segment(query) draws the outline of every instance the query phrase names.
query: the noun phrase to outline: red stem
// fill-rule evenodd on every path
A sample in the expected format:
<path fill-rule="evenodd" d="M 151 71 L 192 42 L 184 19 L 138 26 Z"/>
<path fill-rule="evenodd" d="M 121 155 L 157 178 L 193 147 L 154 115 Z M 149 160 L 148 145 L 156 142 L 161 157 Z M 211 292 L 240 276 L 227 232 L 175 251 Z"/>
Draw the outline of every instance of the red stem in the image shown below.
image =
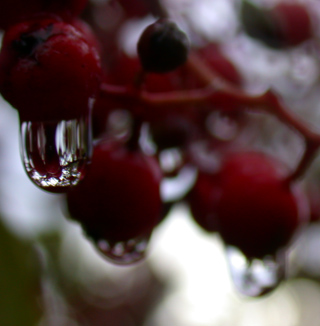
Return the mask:
<path fill-rule="evenodd" d="M 193 54 L 189 58 L 188 64 L 195 74 L 204 82 L 208 84 L 217 91 L 221 90 L 224 94 L 237 101 L 240 105 L 244 105 L 251 109 L 264 111 L 277 117 L 278 119 L 291 128 L 295 129 L 305 139 L 305 150 L 295 170 L 287 177 L 287 181 L 291 183 L 301 177 L 312 162 L 320 146 L 320 135 L 312 131 L 309 125 L 304 122 L 281 102 L 278 96 L 277 96 L 270 90 L 259 96 L 251 96 L 236 88 L 230 83 L 224 80 L 204 63 L 197 55 Z"/>

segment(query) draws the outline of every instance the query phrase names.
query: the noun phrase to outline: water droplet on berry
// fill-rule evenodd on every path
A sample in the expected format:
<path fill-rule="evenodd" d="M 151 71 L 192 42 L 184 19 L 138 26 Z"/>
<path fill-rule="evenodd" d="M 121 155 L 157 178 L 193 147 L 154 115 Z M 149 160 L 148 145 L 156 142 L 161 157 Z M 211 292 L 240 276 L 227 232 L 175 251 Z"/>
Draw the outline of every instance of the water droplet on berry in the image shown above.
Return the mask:
<path fill-rule="evenodd" d="M 145 256 L 151 234 L 150 234 L 130 240 L 112 243 L 104 239 L 98 240 L 96 243 L 98 250 L 109 260 L 114 263 L 121 265 L 127 265 L 135 263 L 145 258 Z"/>
<path fill-rule="evenodd" d="M 68 187 L 76 185 L 83 178 L 87 162 L 91 155 L 90 125 L 87 117 L 70 120 L 64 120 L 56 122 L 44 122 L 22 121 L 20 126 L 21 148 L 21 154 L 25 169 L 29 177 L 36 185 L 45 190 L 52 192 L 62 192 L 66 191 Z"/>
<path fill-rule="evenodd" d="M 250 297 L 257 297 L 265 295 L 275 289 L 285 277 L 285 260 L 284 255 L 278 253 L 275 257 L 271 256 L 267 256 L 262 259 L 249 259 L 238 249 L 231 246 L 227 246 L 226 253 L 228 264 L 233 282 L 237 291 L 243 295 Z"/>

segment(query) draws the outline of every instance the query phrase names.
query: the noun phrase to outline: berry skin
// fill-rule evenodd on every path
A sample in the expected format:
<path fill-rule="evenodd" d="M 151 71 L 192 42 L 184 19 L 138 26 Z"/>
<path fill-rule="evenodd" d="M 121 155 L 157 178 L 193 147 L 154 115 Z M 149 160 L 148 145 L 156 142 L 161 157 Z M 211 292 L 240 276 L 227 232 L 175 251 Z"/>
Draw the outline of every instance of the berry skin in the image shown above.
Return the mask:
<path fill-rule="evenodd" d="M 151 157 L 147 157 L 139 151 L 131 151 L 114 143 L 110 143 L 106 141 L 102 141 L 95 146 L 91 165 L 85 179 L 67 194 L 67 202 L 69 211 L 72 218 L 81 223 L 87 235 L 95 241 L 106 240 L 112 244 L 122 241 L 127 241 L 150 233 L 159 221 L 162 211 L 162 205 L 160 197 L 160 186 L 161 174 L 159 166 Z"/>
<path fill-rule="evenodd" d="M 0 18 L 0 29 L 6 29 L 15 24 L 21 22 L 26 19 L 28 19 L 32 16 L 45 13 L 58 15 L 64 19 L 69 20 L 79 15 L 83 10 L 87 4 L 88 0 L 30 0 L 26 1 L 22 0 L 9 0 L 11 1 L 6 1 L 1 5 Z"/>
<path fill-rule="evenodd" d="M 141 64 L 145 71 L 157 73 L 165 73 L 173 70 L 184 64 L 187 59 L 189 48 L 189 41 L 185 33 L 180 30 L 175 23 L 167 19 L 160 19 L 147 27 L 142 34 L 138 42 L 137 49 Z"/>
<path fill-rule="evenodd" d="M 222 164 L 222 168 L 212 179 L 211 189 L 203 180 L 198 183 L 198 193 L 207 185 L 206 191 L 202 191 L 212 202 L 201 200 L 207 205 L 203 209 L 207 207 L 206 214 L 211 209 L 212 220 L 201 219 L 199 224 L 209 231 L 213 231 L 217 228 L 225 244 L 237 247 L 249 258 L 262 258 L 268 255 L 273 255 L 279 250 L 287 246 L 307 215 L 306 201 L 303 196 L 284 182 L 282 168 L 278 162 L 263 154 L 250 152 L 236 153 L 227 155 Z"/>
<path fill-rule="evenodd" d="M 298 45 L 311 38 L 313 34 L 312 20 L 310 14 L 307 9 L 303 4 L 293 3 L 289 3 L 283 2 L 275 6 L 272 11 L 272 14 L 274 18 L 278 23 L 282 33 L 283 41 L 287 46 L 294 46 Z"/>
<path fill-rule="evenodd" d="M 91 38 L 85 31 L 72 25 L 53 18 L 42 18 L 21 23 L 13 26 L 5 33 L 0 58 L 0 90 L 2 95 L 12 106 L 18 110 L 22 120 L 31 121 L 65 120 L 75 118 L 88 111 L 89 104 L 96 95 L 99 88 L 101 71 L 99 54 Z"/>

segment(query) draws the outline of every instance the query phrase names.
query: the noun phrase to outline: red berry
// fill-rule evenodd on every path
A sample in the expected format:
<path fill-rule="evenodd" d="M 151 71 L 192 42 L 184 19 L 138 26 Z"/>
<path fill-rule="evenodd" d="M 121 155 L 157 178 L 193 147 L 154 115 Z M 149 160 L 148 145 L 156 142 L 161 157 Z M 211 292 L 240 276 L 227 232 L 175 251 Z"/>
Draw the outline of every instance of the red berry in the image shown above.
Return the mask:
<path fill-rule="evenodd" d="M 224 242 L 228 245 L 237 247 L 249 258 L 262 258 L 268 255 L 273 255 L 279 250 L 287 246 L 301 224 L 302 220 L 306 218 L 305 199 L 283 180 L 283 167 L 275 160 L 261 153 L 246 152 L 244 153 L 235 153 L 227 155 L 218 174 L 210 180 L 199 180 L 197 186 L 197 193 L 206 196 L 198 201 L 205 204 L 203 210 L 205 214 L 200 220 L 195 213 L 196 219 L 208 230 L 213 232 L 217 228 Z M 211 207 L 211 218 L 208 212 Z"/>
<path fill-rule="evenodd" d="M 281 2 L 273 8 L 272 13 L 275 21 L 279 26 L 282 35 L 283 41 L 287 46 L 294 46 L 298 45 L 307 40 L 311 38 L 313 34 L 313 30 L 311 17 L 310 13 L 307 9 L 303 4 L 297 3 Z"/>
<path fill-rule="evenodd" d="M 102 141 L 95 146 L 91 165 L 85 179 L 67 194 L 68 209 L 73 219 L 81 223 L 88 235 L 96 241 L 101 240 L 106 240 L 110 243 L 125 241 L 150 233 L 158 222 L 162 212 L 162 205 L 160 197 L 160 185 L 161 173 L 156 161 L 138 151 L 131 151 L 116 144 Z"/>
<path fill-rule="evenodd" d="M 0 90 L 4 98 L 15 108 L 19 111 L 21 119 L 33 121 L 38 120 L 42 121 L 72 119 L 88 111 L 89 104 L 95 96 L 99 87 L 101 70 L 98 51 L 93 45 L 92 39 L 84 31 L 70 24 L 50 18 L 27 21 L 11 27 L 4 35 L 3 44 L 0 56 Z"/>

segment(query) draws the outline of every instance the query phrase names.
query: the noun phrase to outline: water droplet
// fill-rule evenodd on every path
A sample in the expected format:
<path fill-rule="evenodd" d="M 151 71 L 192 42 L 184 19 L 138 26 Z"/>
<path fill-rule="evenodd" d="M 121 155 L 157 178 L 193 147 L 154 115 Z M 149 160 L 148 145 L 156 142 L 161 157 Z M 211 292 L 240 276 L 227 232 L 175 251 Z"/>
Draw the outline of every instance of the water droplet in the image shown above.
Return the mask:
<path fill-rule="evenodd" d="M 145 258 L 146 251 L 148 247 L 149 241 L 151 234 L 149 234 L 146 236 L 138 237 L 134 239 L 131 239 L 127 241 L 123 241 L 114 243 L 110 243 L 109 241 L 103 239 L 97 241 L 97 248 L 107 259 L 116 264 L 123 265 L 127 265 L 135 263 L 140 261 Z"/>
<path fill-rule="evenodd" d="M 26 171 L 31 180 L 38 186 L 43 189 L 52 192 L 62 192 L 66 191 L 68 187 L 76 185 L 83 178 L 87 163 L 92 154 L 91 135 L 90 123 L 88 118 L 82 117 L 82 118 L 70 120 L 64 120 L 56 122 L 42 122 L 22 121 L 20 126 L 21 146 L 21 156 Z"/>
<path fill-rule="evenodd" d="M 243 295 L 250 297 L 258 297 L 269 293 L 276 288 L 285 277 L 285 257 L 282 252 L 274 256 L 267 256 L 262 259 L 249 259 L 238 249 L 227 245 L 226 254 L 232 279 L 236 289 Z"/>
<path fill-rule="evenodd" d="M 190 165 L 185 165 L 179 172 L 175 177 L 163 177 L 160 187 L 161 197 L 164 202 L 171 202 L 179 200 L 185 196 L 194 184 L 197 176 L 197 169 Z"/>
<path fill-rule="evenodd" d="M 239 132 L 239 128 L 238 121 L 230 116 L 223 114 L 222 114 L 218 111 L 213 111 L 208 117 L 206 123 L 208 130 L 212 136 L 225 141 L 229 141 L 235 138 Z"/>

